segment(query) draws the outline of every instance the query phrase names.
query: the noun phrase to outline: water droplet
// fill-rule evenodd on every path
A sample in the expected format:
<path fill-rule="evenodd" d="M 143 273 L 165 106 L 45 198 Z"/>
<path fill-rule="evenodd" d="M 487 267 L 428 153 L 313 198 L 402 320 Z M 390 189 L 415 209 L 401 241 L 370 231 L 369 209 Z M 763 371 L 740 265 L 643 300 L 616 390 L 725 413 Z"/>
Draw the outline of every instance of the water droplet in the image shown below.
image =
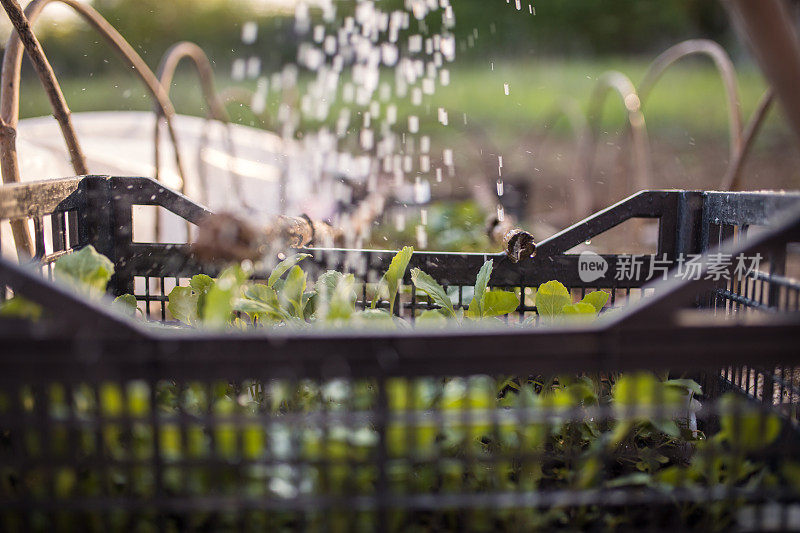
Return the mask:
<path fill-rule="evenodd" d="M 243 44 L 248 45 L 254 44 L 257 39 L 258 31 L 258 26 L 256 22 L 252 21 L 248 21 L 243 24 L 241 34 L 241 39 Z"/>
<path fill-rule="evenodd" d="M 427 232 L 425 226 L 421 225 L 416 225 L 416 236 L 417 244 L 419 249 L 426 249 L 428 245 L 428 237 Z"/>

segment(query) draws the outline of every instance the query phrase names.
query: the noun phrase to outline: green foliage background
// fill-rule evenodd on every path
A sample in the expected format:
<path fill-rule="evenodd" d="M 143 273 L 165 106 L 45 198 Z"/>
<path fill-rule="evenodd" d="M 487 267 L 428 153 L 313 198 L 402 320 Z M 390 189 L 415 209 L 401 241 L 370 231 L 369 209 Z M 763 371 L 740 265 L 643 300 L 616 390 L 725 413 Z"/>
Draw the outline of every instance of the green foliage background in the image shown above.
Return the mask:
<path fill-rule="evenodd" d="M 522 9 L 518 12 L 513 1 L 495 0 L 453 0 L 457 21 L 456 34 L 463 46 L 459 51 L 460 60 L 512 57 L 530 53 L 559 57 L 575 54 L 586 57 L 627 54 L 653 54 L 683 38 L 708 37 L 728 43 L 732 42 L 729 24 L 720 2 L 705 0 L 522 0 Z M 93 0 L 93 4 L 131 43 L 154 69 L 163 53 L 172 44 L 180 40 L 191 40 L 204 47 L 218 67 L 227 69 L 232 58 L 254 55 L 260 56 L 269 69 L 293 60 L 299 38 L 294 34 L 292 18 L 285 15 L 267 15 L 255 11 L 252 3 L 240 0 Z M 42 23 L 36 25 L 51 61 L 60 74 L 79 73 L 100 73 L 114 67 L 116 60 L 104 42 L 85 24 Z M 257 21 L 260 27 L 258 43 L 249 47 L 242 44 L 240 38 L 242 24 L 249 20 Z M 381 9 L 389 10 L 402 7 L 404 0 L 376 0 Z M 353 11 L 354 0 L 338 0 L 339 17 Z M 468 38 L 478 32 L 475 47 L 467 46 Z M 536 16 L 528 14 L 529 2 L 535 6 Z"/>

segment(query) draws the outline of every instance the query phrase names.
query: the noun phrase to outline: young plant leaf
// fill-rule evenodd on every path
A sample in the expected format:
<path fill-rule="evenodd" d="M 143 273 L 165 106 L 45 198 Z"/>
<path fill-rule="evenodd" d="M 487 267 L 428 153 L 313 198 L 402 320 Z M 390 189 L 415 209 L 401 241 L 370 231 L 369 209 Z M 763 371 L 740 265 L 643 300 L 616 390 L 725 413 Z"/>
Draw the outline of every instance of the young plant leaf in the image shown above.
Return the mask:
<path fill-rule="evenodd" d="M 252 316 L 257 316 L 262 320 L 266 319 L 276 321 L 283 321 L 290 317 L 278 306 L 268 303 L 246 298 L 233 300 L 233 310 L 245 313 Z"/>
<path fill-rule="evenodd" d="M 757 410 L 733 393 L 728 393 L 719 398 L 718 405 L 720 412 L 720 421 L 721 431 L 716 437 L 729 443 L 737 452 L 752 452 L 761 450 L 774 442 L 781 433 L 781 420 L 777 415 Z"/>
<path fill-rule="evenodd" d="M 362 322 L 371 328 L 388 329 L 396 329 L 396 325 L 394 321 L 394 317 L 389 313 L 384 310 L 374 310 L 370 309 L 356 313 L 351 317 L 357 322 Z"/>
<path fill-rule="evenodd" d="M 216 283 L 214 279 L 209 276 L 202 274 L 192 276 L 189 285 L 198 296 L 197 308 L 198 312 L 198 316 L 203 316 L 207 294 Z"/>
<path fill-rule="evenodd" d="M 494 317 L 506 315 L 515 312 L 519 306 L 519 299 L 515 293 L 501 290 L 493 290 L 488 292 L 483 296 L 482 313 L 481 317 Z"/>
<path fill-rule="evenodd" d="M 432 327 L 437 328 L 447 326 L 447 318 L 438 310 L 424 310 L 416 319 L 416 325 L 419 327 Z"/>
<path fill-rule="evenodd" d="M 582 301 L 577 303 L 563 306 L 561 314 L 565 316 L 578 316 L 595 317 L 598 312 L 594 306 L 588 303 Z"/>
<path fill-rule="evenodd" d="M 43 308 L 37 304 L 20 296 L 16 296 L 0 304 L 0 317 L 25 319 L 35 321 L 42 317 L 43 312 Z"/>
<path fill-rule="evenodd" d="M 674 387 L 684 390 L 688 393 L 692 393 L 698 396 L 702 396 L 702 389 L 701 385 L 694 380 L 690 379 L 672 379 L 664 382 L 665 386 Z"/>
<path fill-rule="evenodd" d="M 470 304 L 467 313 L 467 317 L 475 319 L 490 315 L 485 315 L 483 307 L 484 306 L 483 301 L 493 268 L 493 260 L 489 260 L 482 266 L 478 274 L 475 285 L 473 298 Z"/>
<path fill-rule="evenodd" d="M 456 314 L 451 301 L 444 288 L 440 285 L 429 275 L 417 268 L 411 270 L 411 275 L 413 283 L 421 290 L 427 294 L 433 301 L 433 302 L 441 307 L 447 317 L 456 318 Z"/>
<path fill-rule="evenodd" d="M 190 287 L 186 287 L 176 286 L 169 294 L 167 307 L 171 315 L 177 320 L 183 323 L 192 326 L 196 326 L 198 319 L 198 294 Z"/>
<path fill-rule="evenodd" d="M 556 281 L 550 281 L 540 286 L 536 295 L 536 305 L 539 316 L 551 318 L 562 314 L 564 306 L 568 305 L 572 303 L 571 295 L 564 285 Z"/>
<path fill-rule="evenodd" d="M 357 297 L 354 289 L 355 283 L 355 279 L 354 275 L 350 274 L 341 277 L 330 299 L 327 303 L 326 320 L 348 320 L 355 312 L 355 302 Z"/>
<path fill-rule="evenodd" d="M 307 282 L 305 272 L 298 266 L 293 266 L 289 271 L 282 290 L 278 296 L 283 306 L 287 311 L 291 311 L 292 316 L 299 318 L 303 318 L 303 295 L 305 291 Z"/>
<path fill-rule="evenodd" d="M 593 306 L 597 313 L 600 313 L 605 306 L 611 296 L 607 292 L 603 291 L 595 291 L 588 294 L 582 299 L 580 303 L 588 304 Z"/>
<path fill-rule="evenodd" d="M 387 271 L 384 275 L 379 284 L 378 292 L 372 303 L 373 310 L 382 294 L 387 294 L 390 308 L 389 311 L 393 315 L 395 301 L 399 288 L 399 286 L 404 276 L 414 251 L 413 247 L 404 247 L 393 258 Z"/>
<path fill-rule="evenodd" d="M 130 294 L 126 294 L 116 298 L 113 302 L 114 306 L 123 312 L 131 316 L 135 316 L 138 309 L 138 302 L 135 296 Z"/>
<path fill-rule="evenodd" d="M 319 277 L 315 285 L 316 292 L 323 301 L 330 301 L 339 283 L 344 276 L 341 272 L 329 270 Z"/>
<path fill-rule="evenodd" d="M 200 316 L 204 323 L 212 327 L 224 327 L 233 319 L 233 302 L 242 295 L 242 286 L 248 278 L 248 274 L 239 266 L 235 265 L 224 270 L 217 279 L 215 283 L 208 291 L 206 295 L 205 305 Z"/>
<path fill-rule="evenodd" d="M 93 246 L 88 245 L 78 251 L 63 256 L 55 262 L 55 276 L 69 284 L 82 293 L 101 294 L 105 291 L 107 285 L 114 272 L 114 264 L 106 257 L 98 253 Z"/>
<path fill-rule="evenodd" d="M 312 257 L 310 254 L 296 254 L 289 257 L 277 265 L 269 276 L 267 284 L 268 286 L 273 287 L 276 281 L 282 277 L 286 272 L 305 259 Z"/>
<path fill-rule="evenodd" d="M 273 288 L 263 284 L 254 284 L 247 287 L 244 294 L 245 298 L 259 302 L 268 304 L 273 306 L 278 305 L 278 299 L 276 291 Z"/>

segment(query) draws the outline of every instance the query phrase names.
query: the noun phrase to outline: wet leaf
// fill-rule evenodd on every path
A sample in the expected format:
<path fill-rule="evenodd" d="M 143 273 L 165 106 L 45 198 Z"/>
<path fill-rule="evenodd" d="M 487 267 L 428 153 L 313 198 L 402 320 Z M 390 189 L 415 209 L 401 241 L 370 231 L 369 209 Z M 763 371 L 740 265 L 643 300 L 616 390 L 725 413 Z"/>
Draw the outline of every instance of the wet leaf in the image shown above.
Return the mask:
<path fill-rule="evenodd" d="M 561 314 L 565 316 L 580 316 L 593 318 L 597 315 L 597 311 L 595 307 L 587 303 L 579 302 L 574 304 L 570 304 L 563 306 Z"/>
<path fill-rule="evenodd" d="M 651 374 L 642 372 L 620 376 L 614 386 L 612 393 L 614 403 L 618 406 L 652 406 L 659 405 L 669 407 L 681 406 L 686 400 L 685 393 L 673 387 L 667 386 Z"/>
<path fill-rule="evenodd" d="M 582 299 L 580 303 L 587 304 L 591 305 L 597 313 L 600 313 L 607 303 L 610 297 L 610 294 L 604 291 L 595 291 L 588 294 Z"/>
<path fill-rule="evenodd" d="M 339 283 L 344 276 L 341 272 L 329 270 L 319 277 L 315 285 L 316 292 L 321 297 L 323 301 L 329 301 L 332 297 Z"/>
<path fill-rule="evenodd" d="M 416 319 L 416 325 L 419 327 L 443 327 L 447 325 L 447 320 L 444 314 L 438 310 L 424 310 Z"/>
<path fill-rule="evenodd" d="M 702 396 L 702 388 L 696 381 L 689 379 L 673 379 L 664 382 L 665 385 L 678 388 L 686 391 L 687 393 L 690 392 L 698 396 Z"/>
<path fill-rule="evenodd" d="M 278 307 L 263 302 L 244 298 L 246 299 L 238 299 L 234 300 L 233 307 L 234 311 L 246 313 L 252 316 L 266 316 L 267 319 L 282 320 L 286 318 L 286 314 Z"/>
<path fill-rule="evenodd" d="M 416 287 L 423 291 L 432 299 L 434 303 L 440 306 L 448 317 L 452 318 L 456 317 L 452 302 L 442 286 L 437 283 L 432 277 L 419 269 L 416 268 L 411 271 L 412 280 Z"/>
<path fill-rule="evenodd" d="M 617 488 L 637 486 L 651 486 L 653 483 L 652 475 L 642 472 L 632 473 L 606 482 L 605 485 L 608 488 Z"/>
<path fill-rule="evenodd" d="M 0 304 L 0 317 L 25 319 L 35 321 L 41 318 L 43 312 L 43 308 L 37 304 L 20 296 L 16 296 Z"/>
<path fill-rule="evenodd" d="M 537 291 L 536 298 L 536 305 L 539 315 L 548 318 L 561 315 L 565 306 L 571 304 L 572 300 L 569 292 L 564 285 L 556 281 L 550 281 L 540 286 Z"/>
<path fill-rule="evenodd" d="M 189 285 L 198 295 L 198 300 L 197 307 L 199 316 L 203 316 L 207 294 L 214 286 L 216 282 L 210 277 L 203 274 L 192 276 Z"/>
<path fill-rule="evenodd" d="M 306 274 L 299 266 L 295 266 L 290 269 L 285 281 L 284 287 L 279 295 L 279 299 L 284 306 L 288 303 L 293 311 L 293 316 L 302 317 L 303 315 L 302 301 L 306 286 Z"/>
<path fill-rule="evenodd" d="M 778 437 L 781 431 L 781 420 L 777 415 L 759 411 L 732 393 L 728 393 L 721 398 L 718 403 L 720 411 L 720 422 L 721 430 L 717 437 L 727 442 L 738 451 L 747 452 L 758 451 L 773 443 Z"/>
<path fill-rule="evenodd" d="M 246 298 L 258 302 L 274 306 L 277 305 L 278 301 L 277 293 L 273 288 L 263 284 L 254 284 L 247 287 L 244 294 Z"/>
<path fill-rule="evenodd" d="M 308 258 L 313 257 L 309 254 L 296 254 L 289 257 L 277 265 L 273 270 L 268 279 L 268 286 L 273 287 L 278 279 L 279 279 L 288 271 L 300 262 Z"/>
<path fill-rule="evenodd" d="M 354 275 L 350 274 L 341 277 L 338 282 L 329 302 L 327 301 L 326 320 L 332 321 L 349 319 L 355 312 L 355 303 L 356 299 L 355 286 L 355 279 Z"/>
<path fill-rule="evenodd" d="M 114 264 L 106 257 L 98 253 L 93 246 L 88 245 L 80 250 L 63 256 L 55 262 L 55 274 L 57 278 L 67 283 L 80 292 L 86 293 L 101 294 L 105 291 L 107 285 L 114 272 Z"/>
<path fill-rule="evenodd" d="M 132 316 L 135 316 L 138 309 L 138 302 L 135 296 L 130 294 L 126 294 L 116 298 L 113 302 L 116 307 L 123 312 Z"/>
<path fill-rule="evenodd" d="M 390 266 L 380 282 L 378 296 L 373 300 L 372 305 L 374 309 L 378 299 L 385 291 L 390 305 L 390 314 L 394 313 L 394 306 L 397 293 L 414 251 L 413 247 L 404 247 L 401 251 L 396 254 L 392 260 Z"/>
<path fill-rule="evenodd" d="M 393 316 L 384 310 L 374 310 L 370 309 L 355 313 L 352 318 L 356 321 L 356 323 L 360 322 L 365 326 L 372 328 L 387 329 L 396 329 L 396 325 Z"/>
<path fill-rule="evenodd" d="M 206 303 L 202 311 L 201 320 L 207 325 L 214 327 L 225 327 L 233 318 L 233 302 L 240 297 L 242 292 L 242 286 L 248 278 L 248 274 L 242 270 L 240 266 L 236 265 L 224 270 L 217 279 L 215 284 L 210 288 L 206 296 Z"/>
<path fill-rule="evenodd" d="M 473 298 L 469 306 L 467 313 L 467 317 L 476 319 L 485 316 L 483 310 L 483 302 L 485 294 L 493 269 L 493 260 L 489 260 L 484 263 L 478 274 L 474 288 Z"/>
<path fill-rule="evenodd" d="M 185 324 L 192 326 L 196 325 L 198 320 L 198 294 L 193 291 L 191 287 L 186 287 L 176 286 L 170 293 L 168 297 L 168 309 L 173 318 Z"/>
<path fill-rule="evenodd" d="M 503 316 L 516 311 L 519 306 L 519 299 L 515 293 L 501 290 L 494 290 L 484 293 L 482 307 L 482 316 L 489 317 Z"/>

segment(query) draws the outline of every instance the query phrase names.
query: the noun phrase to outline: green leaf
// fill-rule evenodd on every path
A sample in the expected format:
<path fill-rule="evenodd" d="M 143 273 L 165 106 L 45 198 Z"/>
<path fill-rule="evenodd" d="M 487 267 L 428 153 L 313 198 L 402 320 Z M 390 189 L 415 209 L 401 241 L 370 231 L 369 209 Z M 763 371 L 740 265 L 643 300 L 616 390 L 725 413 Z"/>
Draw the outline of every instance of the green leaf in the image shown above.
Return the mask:
<path fill-rule="evenodd" d="M 395 301 L 399 288 L 399 286 L 404 276 L 414 251 L 413 247 L 405 247 L 394 256 L 388 269 L 381 281 L 381 285 L 385 284 L 388 290 L 388 299 L 390 307 L 389 313 L 393 315 Z M 373 310 L 378 298 L 373 299 Z M 380 296 L 380 288 L 378 293 Z"/>
<path fill-rule="evenodd" d="M 198 295 L 198 300 L 197 307 L 199 316 L 203 316 L 206 301 L 206 297 L 209 291 L 215 286 L 216 282 L 210 277 L 203 274 L 192 276 L 189 285 Z"/>
<path fill-rule="evenodd" d="M 781 431 L 781 420 L 777 415 L 760 411 L 747 403 L 733 393 L 728 393 L 719 400 L 718 405 L 720 412 L 720 425 L 721 429 L 718 437 L 726 441 L 737 451 L 746 452 L 759 451 L 771 444 L 777 439 Z"/>
<path fill-rule="evenodd" d="M 282 277 L 286 272 L 305 259 L 312 257 L 310 254 L 296 254 L 289 257 L 277 265 L 272 272 L 267 282 L 268 286 L 273 287 L 276 281 Z"/>
<path fill-rule="evenodd" d="M 242 292 L 242 286 L 248 278 L 248 274 L 239 266 L 235 265 L 224 270 L 217 279 L 215 284 L 208 290 L 205 305 L 200 316 L 205 324 L 214 327 L 223 327 L 231 322 L 233 315 L 233 302 L 240 297 Z"/>
<path fill-rule="evenodd" d="M 490 378 L 476 378 L 472 380 L 458 379 L 449 380 L 445 383 L 442 393 L 441 406 L 442 410 L 466 410 L 489 409 L 496 407 L 496 390 L 494 384 Z"/>
<path fill-rule="evenodd" d="M 81 292 L 98 294 L 104 292 L 108 283 L 114 272 L 114 264 L 106 257 L 98 253 L 93 246 L 89 245 L 78 251 L 61 257 L 55 262 L 55 274 L 57 278 L 69 284 Z"/>
<path fill-rule="evenodd" d="M 670 436 L 671 437 L 676 438 L 680 436 L 680 430 L 674 420 L 668 419 L 653 419 L 649 421 L 660 431 Z"/>
<path fill-rule="evenodd" d="M 598 314 L 602 310 L 608 301 L 610 297 L 610 295 L 604 291 L 596 291 L 588 294 L 582 299 L 580 303 L 592 305 Z"/>
<path fill-rule="evenodd" d="M 190 287 L 186 287 L 176 286 L 170 293 L 168 297 L 168 309 L 173 318 L 185 324 L 192 326 L 196 325 L 198 320 L 198 294 Z"/>
<path fill-rule="evenodd" d="M 293 266 L 289 271 L 282 290 L 279 295 L 279 299 L 284 308 L 291 311 L 292 316 L 299 318 L 303 318 L 303 297 L 306 287 L 307 281 L 305 272 L 298 266 Z"/>
<path fill-rule="evenodd" d="M 393 316 L 384 310 L 370 310 L 372 309 L 358 312 L 351 317 L 357 322 L 364 322 L 364 325 L 371 327 L 369 328 L 392 329 L 396 329 L 396 325 Z"/>
<path fill-rule="evenodd" d="M 278 304 L 278 299 L 276 291 L 273 288 L 263 284 L 254 284 L 248 286 L 245 290 L 245 298 L 274 306 Z"/>
<path fill-rule="evenodd" d="M 516 311 L 519 306 L 519 298 L 515 293 L 501 290 L 492 290 L 483 295 L 482 312 L 482 316 L 489 317 L 503 316 Z"/>
<path fill-rule="evenodd" d="M 653 483 L 652 476 L 646 473 L 639 472 L 626 475 L 606 482 L 604 487 L 611 488 L 616 488 L 636 486 L 651 486 Z"/>
<path fill-rule="evenodd" d="M 434 303 L 440 306 L 444 311 L 447 317 L 455 318 L 456 316 L 452 303 L 442 286 L 437 283 L 432 277 L 419 269 L 416 268 L 411 270 L 411 274 L 412 280 L 416 287 L 423 291 L 432 299 Z"/>
<path fill-rule="evenodd" d="M 355 291 L 355 278 L 353 274 L 348 274 L 341 277 L 330 299 L 327 303 L 327 310 L 325 314 L 326 320 L 348 320 L 355 312 L 355 302 L 357 297 Z"/>
<path fill-rule="evenodd" d="M 341 272 L 329 270 L 319 277 L 315 285 L 316 292 L 321 297 L 323 301 L 330 301 L 337 287 L 344 276 Z"/>
<path fill-rule="evenodd" d="M 233 310 L 246 313 L 252 316 L 257 316 L 262 319 L 266 318 L 270 320 L 275 320 L 279 321 L 284 320 L 289 316 L 278 306 L 263 302 L 245 298 L 233 300 Z"/>
<path fill-rule="evenodd" d="M 562 308 L 562 315 L 569 316 L 588 316 L 593 317 L 597 315 L 597 310 L 593 305 L 586 303 L 582 301 L 574 304 L 570 304 L 566 305 Z"/>
<path fill-rule="evenodd" d="M 116 298 L 113 303 L 117 308 L 126 313 L 132 316 L 135 316 L 138 309 L 138 302 L 135 296 L 130 294 L 126 294 Z"/>
<path fill-rule="evenodd" d="M 571 295 L 564 285 L 556 281 L 550 281 L 540 286 L 536 295 L 536 306 L 539 315 L 545 317 L 552 317 L 560 315 L 563 313 L 564 306 L 568 305 L 572 303 Z"/>
<path fill-rule="evenodd" d="M 13 318 L 17 318 L 35 321 L 41 318 L 43 312 L 43 308 L 37 304 L 20 296 L 15 296 L 0 305 L 0 317 Z"/>
<path fill-rule="evenodd" d="M 581 382 L 577 382 L 565 387 L 558 388 L 546 399 L 553 407 L 562 408 L 571 408 L 580 405 L 597 404 L 597 397 L 593 389 L 585 383 Z"/>
<path fill-rule="evenodd" d="M 302 310 L 302 319 L 309 320 L 314 313 L 316 312 L 317 296 L 316 292 L 312 291 L 307 291 L 303 293 L 301 304 Z"/>
<path fill-rule="evenodd" d="M 696 381 L 689 379 L 673 379 L 665 382 L 664 384 L 667 386 L 676 387 L 685 391 L 690 392 L 698 396 L 702 396 L 702 388 Z"/>
<path fill-rule="evenodd" d="M 246 313 L 252 317 L 257 317 L 261 320 L 266 322 L 271 321 L 283 321 L 291 316 L 282 309 L 275 289 L 264 284 L 251 284 L 246 287 L 244 291 L 244 298 L 234 300 L 233 309 L 237 311 Z"/>
<path fill-rule="evenodd" d="M 667 386 L 650 373 L 643 372 L 623 375 L 615 383 L 612 393 L 614 403 L 619 406 L 653 406 L 657 405 L 674 407 L 682 405 L 687 400 L 684 392 L 672 387 Z"/>
<path fill-rule="evenodd" d="M 484 263 L 478 274 L 474 288 L 474 295 L 467 312 L 467 317 L 476 319 L 485 316 L 493 316 L 484 314 L 483 305 L 484 296 L 493 270 L 493 260 L 489 260 Z"/>
<path fill-rule="evenodd" d="M 424 310 L 416 319 L 416 327 L 437 328 L 443 327 L 447 325 L 447 320 L 444 314 L 439 310 Z"/>

